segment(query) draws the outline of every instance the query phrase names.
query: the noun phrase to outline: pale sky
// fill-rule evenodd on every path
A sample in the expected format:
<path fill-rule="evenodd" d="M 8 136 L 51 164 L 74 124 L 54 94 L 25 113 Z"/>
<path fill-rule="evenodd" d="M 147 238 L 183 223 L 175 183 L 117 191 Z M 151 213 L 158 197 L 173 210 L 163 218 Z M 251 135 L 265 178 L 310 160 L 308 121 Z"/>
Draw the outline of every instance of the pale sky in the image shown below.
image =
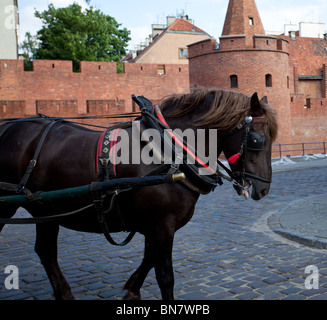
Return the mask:
<path fill-rule="evenodd" d="M 91 0 L 90 5 L 113 17 L 124 27 L 131 31 L 131 40 L 129 44 L 129 49 L 134 48 L 134 45 L 139 43 L 145 39 L 151 32 L 151 24 L 159 23 L 166 24 L 166 16 L 179 14 L 183 13 L 193 20 L 195 25 L 208 33 L 217 40 L 221 35 L 228 4 L 229 0 L 167 0 L 163 1 L 143 0 Z M 264 26 L 267 31 L 284 31 L 284 24 L 306 22 L 325 23 L 327 28 L 327 0 L 255 0 Z M 34 17 L 35 7 L 38 11 L 42 11 L 47 8 L 49 3 L 53 3 L 57 7 L 67 6 L 75 1 L 73 0 L 18 0 L 18 4 L 20 19 L 20 25 L 19 38 L 21 42 L 26 32 L 29 31 L 34 35 L 41 27 L 40 19 Z M 74 0 L 84 7 L 86 7 L 85 0 Z"/>

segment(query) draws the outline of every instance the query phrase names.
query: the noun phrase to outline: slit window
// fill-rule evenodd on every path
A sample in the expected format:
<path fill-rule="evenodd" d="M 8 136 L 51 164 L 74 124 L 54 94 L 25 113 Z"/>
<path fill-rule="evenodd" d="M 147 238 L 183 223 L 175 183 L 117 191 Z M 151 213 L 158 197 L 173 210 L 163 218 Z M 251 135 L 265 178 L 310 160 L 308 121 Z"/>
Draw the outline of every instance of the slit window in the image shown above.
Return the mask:
<path fill-rule="evenodd" d="M 265 77 L 266 83 L 266 87 L 272 87 L 272 78 L 271 74 L 267 74 Z"/>
<path fill-rule="evenodd" d="M 158 75 L 165 75 L 165 65 L 158 65 L 157 71 Z"/>
<path fill-rule="evenodd" d="M 254 24 L 254 19 L 251 17 L 249 17 L 249 23 L 252 27 Z"/>
<path fill-rule="evenodd" d="M 230 78 L 230 84 L 231 88 L 238 88 L 238 79 L 237 75 L 231 75 Z"/>

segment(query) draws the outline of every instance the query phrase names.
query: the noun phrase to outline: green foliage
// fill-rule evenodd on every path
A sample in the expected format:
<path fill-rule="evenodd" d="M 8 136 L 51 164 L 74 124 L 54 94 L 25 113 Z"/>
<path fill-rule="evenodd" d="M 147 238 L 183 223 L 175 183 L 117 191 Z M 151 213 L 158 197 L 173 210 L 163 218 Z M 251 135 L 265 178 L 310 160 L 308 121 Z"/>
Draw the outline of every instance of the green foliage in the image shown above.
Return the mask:
<path fill-rule="evenodd" d="M 25 38 L 23 42 L 20 46 L 20 49 L 23 50 L 24 63 L 24 67 L 26 71 L 32 71 L 33 67 L 32 64 L 32 60 L 34 59 L 37 49 L 38 46 L 36 36 L 32 36 L 30 32 L 25 33 Z"/>
<path fill-rule="evenodd" d="M 120 29 L 120 26 L 115 19 L 91 7 L 83 11 L 78 4 L 75 3 L 67 7 L 56 9 L 51 3 L 48 7 L 48 9 L 42 12 L 36 11 L 35 16 L 41 19 L 43 24 L 42 29 L 37 32 L 37 37 L 40 43 L 39 47 L 35 55 L 36 60 L 37 59 L 73 60 L 73 71 L 79 71 L 79 61 L 112 61 L 119 62 L 122 56 L 126 53 L 125 49 L 130 38 L 129 36 L 130 32 L 126 28 Z"/>

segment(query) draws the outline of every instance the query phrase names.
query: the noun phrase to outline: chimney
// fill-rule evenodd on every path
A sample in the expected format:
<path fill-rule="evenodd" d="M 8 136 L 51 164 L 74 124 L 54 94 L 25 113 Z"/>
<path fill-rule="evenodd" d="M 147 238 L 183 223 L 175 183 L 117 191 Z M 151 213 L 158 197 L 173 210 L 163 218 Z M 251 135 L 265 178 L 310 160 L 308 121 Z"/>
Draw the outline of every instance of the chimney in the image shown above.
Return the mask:
<path fill-rule="evenodd" d="M 296 40 L 296 31 L 289 31 L 289 35 L 291 39 L 292 40 Z"/>

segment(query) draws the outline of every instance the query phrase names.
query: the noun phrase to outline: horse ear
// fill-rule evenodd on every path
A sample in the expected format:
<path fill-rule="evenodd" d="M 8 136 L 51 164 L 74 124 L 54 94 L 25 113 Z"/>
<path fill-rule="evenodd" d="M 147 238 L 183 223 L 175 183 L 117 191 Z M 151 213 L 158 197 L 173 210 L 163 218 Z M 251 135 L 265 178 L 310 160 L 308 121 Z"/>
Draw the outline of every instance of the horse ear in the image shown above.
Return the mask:
<path fill-rule="evenodd" d="M 252 95 L 251 100 L 251 109 L 254 113 L 254 111 L 258 111 L 261 108 L 260 103 L 258 96 L 258 95 L 256 92 Z"/>
<path fill-rule="evenodd" d="M 260 101 L 260 103 L 268 104 L 268 100 L 267 96 L 264 96 Z"/>

